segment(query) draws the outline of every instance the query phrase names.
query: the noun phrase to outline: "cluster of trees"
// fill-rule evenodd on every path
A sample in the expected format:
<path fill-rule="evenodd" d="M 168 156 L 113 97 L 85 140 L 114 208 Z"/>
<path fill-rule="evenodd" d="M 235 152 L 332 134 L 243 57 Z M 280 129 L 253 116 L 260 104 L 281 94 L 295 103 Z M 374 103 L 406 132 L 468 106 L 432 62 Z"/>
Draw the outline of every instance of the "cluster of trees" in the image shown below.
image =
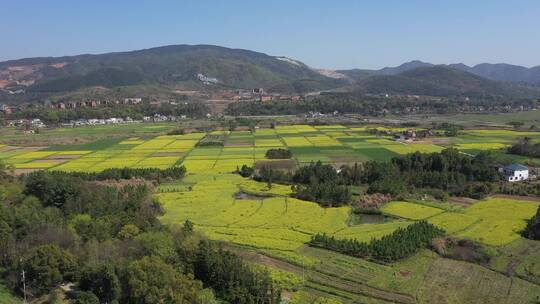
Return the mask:
<path fill-rule="evenodd" d="M 241 168 L 238 168 L 237 166 L 236 173 L 237 173 L 241 175 L 243 177 L 250 177 L 252 176 L 254 172 L 254 168 L 252 167 L 250 167 L 244 164 Z"/>
<path fill-rule="evenodd" d="M 293 184 L 293 189 L 297 198 L 314 201 L 325 207 L 334 207 L 348 204 L 351 198 L 351 193 L 347 184 L 344 184 L 337 171 L 333 166 L 327 164 L 323 164 L 319 161 L 302 167 L 291 173 L 273 169 L 269 166 L 264 166 L 255 173 L 254 179 L 266 182 L 270 185 L 274 182 Z"/>
<path fill-rule="evenodd" d="M 459 133 L 459 132 L 464 129 L 463 126 L 446 122 L 444 122 L 437 127 L 441 129 L 444 131 L 444 135 L 448 137 L 454 137 L 460 134 Z"/>
<path fill-rule="evenodd" d="M 266 158 L 271 159 L 289 159 L 292 157 L 292 153 L 288 150 L 286 149 L 279 148 L 275 149 L 271 149 L 267 150 L 266 155 L 265 153 Z"/>
<path fill-rule="evenodd" d="M 490 193 L 494 189 L 492 183 L 499 180 L 499 174 L 494 166 L 492 157 L 487 153 L 480 153 L 474 157 L 461 153 L 456 149 L 446 149 L 439 153 L 422 153 L 418 152 L 393 158 L 389 161 L 383 162 L 371 161 L 355 168 L 348 168 L 342 171 L 344 176 L 369 184 L 368 193 L 386 193 L 394 195 L 403 194 L 415 189 L 439 189 L 451 194 L 480 198 Z"/>
<path fill-rule="evenodd" d="M 518 142 L 507 149 L 508 153 L 513 154 L 526 156 L 533 157 L 539 157 L 540 159 L 540 143 L 533 143 L 531 138 L 529 137 L 525 137 L 521 139 Z"/>
<path fill-rule="evenodd" d="M 295 192 L 295 196 L 300 199 L 318 202 L 322 207 L 337 207 L 345 205 L 349 203 L 352 195 L 350 189 L 345 185 L 341 185 L 336 182 L 319 182 L 315 180 L 306 185 L 301 184 L 297 185 L 293 188 Z"/>
<path fill-rule="evenodd" d="M 181 227 L 166 227 L 156 218 L 164 212 L 146 185 L 114 184 L 107 186 L 71 174 L 40 172 L 17 178 L 2 174 L 0 180 L 0 278 L 14 293 L 22 295 L 24 289 L 21 274 L 25 270 L 26 295 L 32 299 L 52 293 L 63 283 L 74 283 L 74 290 L 67 295 L 77 303 L 218 303 L 223 300 L 233 303 L 277 303 L 279 291 L 274 287 L 268 273 L 248 267 L 239 257 L 218 248 L 192 229 L 194 225 L 188 221 Z"/>
<path fill-rule="evenodd" d="M 523 236 L 530 239 L 535 240 L 540 240 L 540 207 L 539 207 L 536 213 L 532 218 L 528 220 L 527 225 L 523 232 Z"/>
<path fill-rule="evenodd" d="M 335 237 L 324 234 L 317 234 L 313 236 L 309 244 L 310 246 L 322 248 L 357 257 L 369 257 L 380 261 L 391 262 L 399 260 L 408 257 L 417 253 L 420 249 L 425 248 L 429 245 L 432 239 L 444 235 L 444 231 L 425 221 L 420 221 L 408 226 L 405 228 L 399 228 L 391 234 L 383 236 L 381 239 L 373 239 L 370 243 L 363 242 L 353 239 L 336 239 Z"/>
<path fill-rule="evenodd" d="M 270 188 L 274 182 L 283 183 L 287 184 L 291 183 L 291 172 L 275 169 L 271 167 L 273 166 L 268 165 L 264 165 L 259 169 L 253 171 L 253 179 L 258 180 L 256 181 L 266 182 Z"/>

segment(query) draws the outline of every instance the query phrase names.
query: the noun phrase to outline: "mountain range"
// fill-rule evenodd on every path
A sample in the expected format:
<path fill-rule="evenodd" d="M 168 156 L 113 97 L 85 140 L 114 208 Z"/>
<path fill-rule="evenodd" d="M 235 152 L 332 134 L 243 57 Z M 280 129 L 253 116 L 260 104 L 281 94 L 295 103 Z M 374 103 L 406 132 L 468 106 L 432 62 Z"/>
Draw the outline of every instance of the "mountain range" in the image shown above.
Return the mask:
<path fill-rule="evenodd" d="M 494 64 L 486 63 L 479 64 L 471 67 L 462 63 L 457 64 L 439 65 L 463 71 L 492 80 L 509 82 L 528 85 L 540 85 L 540 66 L 536 66 L 531 68 L 503 63 Z M 374 75 L 396 75 L 414 69 L 424 67 L 432 67 L 437 65 L 425 62 L 414 60 L 402 64 L 396 67 L 387 67 L 377 70 L 355 69 L 335 71 L 357 80 Z"/>
<path fill-rule="evenodd" d="M 121 92 L 134 93 L 150 96 L 182 90 L 215 91 L 237 89 L 263 88 L 267 91 L 294 94 L 342 88 L 370 93 L 386 93 L 440 96 L 462 96 L 481 97 L 490 96 L 520 98 L 540 98 L 540 74 L 540 67 L 529 68 L 505 64 L 482 64 L 470 67 L 463 64 L 437 65 L 416 60 L 394 67 L 388 67 L 378 70 L 355 69 L 345 70 L 316 70 L 297 60 L 240 49 L 234 49 L 210 45 L 172 45 L 141 50 L 93 55 L 88 54 L 75 56 L 30 58 L 0 62 L 0 101 L 29 101 L 60 98 L 84 97 L 91 98 L 97 92 L 104 96 Z"/>

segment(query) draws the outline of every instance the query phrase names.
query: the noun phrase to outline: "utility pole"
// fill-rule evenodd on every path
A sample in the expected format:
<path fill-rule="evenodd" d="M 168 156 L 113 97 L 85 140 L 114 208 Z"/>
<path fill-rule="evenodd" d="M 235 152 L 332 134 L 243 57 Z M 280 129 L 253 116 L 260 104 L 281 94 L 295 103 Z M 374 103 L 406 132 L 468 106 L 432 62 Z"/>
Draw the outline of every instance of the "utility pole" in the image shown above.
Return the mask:
<path fill-rule="evenodd" d="M 23 288 L 23 292 L 24 302 L 22 303 L 27 303 L 26 289 L 25 278 L 25 272 L 23 268 L 22 272 L 22 276 Z"/>

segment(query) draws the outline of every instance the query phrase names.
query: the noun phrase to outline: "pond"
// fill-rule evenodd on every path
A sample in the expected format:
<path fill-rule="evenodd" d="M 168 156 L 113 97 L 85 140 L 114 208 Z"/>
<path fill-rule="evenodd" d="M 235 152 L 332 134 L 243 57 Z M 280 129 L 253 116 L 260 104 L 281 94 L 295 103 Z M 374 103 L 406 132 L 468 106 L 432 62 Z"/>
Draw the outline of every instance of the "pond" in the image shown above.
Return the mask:
<path fill-rule="evenodd" d="M 390 217 L 380 214 L 359 214 L 359 223 L 361 224 L 365 224 L 382 223 L 387 222 L 390 218 Z"/>

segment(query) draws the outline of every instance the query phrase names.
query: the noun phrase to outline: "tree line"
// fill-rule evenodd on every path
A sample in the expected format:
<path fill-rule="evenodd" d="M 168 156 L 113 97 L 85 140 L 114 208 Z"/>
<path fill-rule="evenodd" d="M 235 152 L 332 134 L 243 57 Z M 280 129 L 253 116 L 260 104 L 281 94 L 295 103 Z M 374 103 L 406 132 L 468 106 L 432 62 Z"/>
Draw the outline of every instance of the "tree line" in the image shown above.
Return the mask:
<path fill-rule="evenodd" d="M 329 236 L 325 234 L 319 234 L 313 235 L 309 243 L 310 246 L 322 248 L 338 252 L 355 257 L 370 258 L 385 262 L 393 262 L 413 255 L 423 248 L 427 247 L 433 238 L 443 236 L 445 231 L 425 221 L 420 221 L 403 228 L 399 228 L 391 234 L 386 235 L 379 239 L 373 239 L 369 242 L 362 242 L 355 239 L 337 239 L 333 236 Z"/>
<path fill-rule="evenodd" d="M 345 93 L 325 93 L 315 97 L 299 101 L 242 101 L 229 104 L 225 112 L 230 115 L 237 116 L 260 115 L 292 115 L 305 114 L 310 112 L 331 113 L 335 111 L 342 113 L 352 113 L 370 116 L 383 116 L 389 114 L 441 114 L 465 112 L 506 112 L 510 109 L 529 109 L 538 107 L 539 101 L 528 99 L 512 99 L 488 96 L 473 98 L 452 97 L 426 98 L 418 100 L 411 99 L 404 96 L 397 96 L 383 97 L 364 94 L 360 92 L 349 92 Z"/>
<path fill-rule="evenodd" d="M 532 218 L 527 221 L 527 225 L 522 234 L 525 237 L 534 240 L 540 240 L 540 205 L 536 213 Z"/>
<path fill-rule="evenodd" d="M 382 193 L 396 195 L 423 189 L 438 189 L 450 194 L 480 198 L 495 190 L 493 183 L 500 179 L 492 157 L 489 153 L 482 153 L 472 156 L 461 153 L 456 149 L 450 148 L 438 153 L 423 153 L 417 152 L 393 158 L 389 161 L 372 161 L 359 165 L 343 167 L 340 174 L 345 183 L 356 184 L 368 184 L 367 193 Z"/>
<path fill-rule="evenodd" d="M 164 179 L 180 179 L 185 176 L 186 170 L 184 166 L 176 166 L 163 169 L 155 168 L 109 168 L 99 172 L 61 172 L 58 174 L 66 174 L 86 180 L 117 180 L 139 178 L 150 180 L 160 181 Z"/>
<path fill-rule="evenodd" d="M 334 167 L 328 164 L 324 164 L 319 161 L 299 168 L 293 172 L 287 172 L 280 170 L 276 170 L 269 166 L 264 166 L 258 170 L 240 170 L 240 174 L 244 176 L 250 172 L 253 172 L 253 178 L 258 181 L 265 182 L 271 187 L 272 183 L 280 183 L 291 184 L 294 192 L 294 196 L 300 199 L 314 201 L 325 207 L 335 207 L 344 205 L 349 203 L 352 197 L 351 192 L 347 184 L 344 184 L 337 171 Z"/>
<path fill-rule="evenodd" d="M 507 151 L 508 153 L 513 154 L 531 157 L 535 157 L 540 158 L 540 143 L 533 143 L 531 138 L 529 137 L 526 137 L 522 138 L 516 143 L 508 148 Z"/>
<path fill-rule="evenodd" d="M 171 227 L 162 225 L 158 218 L 164 211 L 146 184 L 113 184 L 109 186 L 89 180 L 85 177 L 64 173 L 36 172 L 22 178 L 0 173 L 0 277 L 4 284 L 18 295 L 23 296 L 22 270 L 25 274 L 26 296 L 30 299 L 48 297 L 52 299 L 61 284 L 74 283 L 73 289 L 66 295 L 75 303 L 205 303 L 210 304 L 223 302 L 248 304 L 257 303 L 278 303 L 279 291 L 273 284 L 268 273 L 252 268 L 235 255 L 219 248 L 194 230 L 194 224 L 187 220 L 183 226 Z"/>

